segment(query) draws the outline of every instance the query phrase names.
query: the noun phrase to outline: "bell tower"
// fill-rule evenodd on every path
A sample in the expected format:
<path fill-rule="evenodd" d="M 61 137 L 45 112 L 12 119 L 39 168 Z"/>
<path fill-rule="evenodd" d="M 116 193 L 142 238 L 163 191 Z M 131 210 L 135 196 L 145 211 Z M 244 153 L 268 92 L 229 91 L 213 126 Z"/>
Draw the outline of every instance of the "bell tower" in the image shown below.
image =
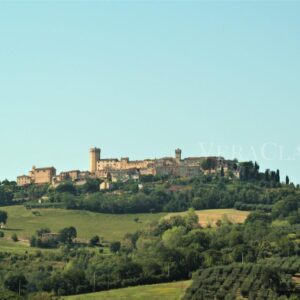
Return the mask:
<path fill-rule="evenodd" d="M 181 159 L 181 151 L 182 153 L 181 149 L 177 148 L 175 151 L 175 159 L 178 165 L 180 163 Z"/>
<path fill-rule="evenodd" d="M 98 148 L 95 147 L 90 149 L 90 172 L 94 174 L 96 172 L 97 168 L 97 163 L 100 159 L 100 156 L 101 150 L 102 149 Z"/>

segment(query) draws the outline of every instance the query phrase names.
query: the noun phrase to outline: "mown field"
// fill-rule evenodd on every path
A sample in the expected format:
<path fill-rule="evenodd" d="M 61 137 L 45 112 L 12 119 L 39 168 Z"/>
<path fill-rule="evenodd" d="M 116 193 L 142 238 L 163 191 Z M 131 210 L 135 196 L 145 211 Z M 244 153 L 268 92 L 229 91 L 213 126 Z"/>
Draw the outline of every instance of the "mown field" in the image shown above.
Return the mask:
<path fill-rule="evenodd" d="M 212 209 L 208 210 L 202 210 L 196 211 L 197 214 L 199 218 L 199 221 L 202 226 L 213 225 L 217 222 L 215 221 L 221 220 L 225 218 L 229 220 L 234 223 L 243 223 L 247 217 L 250 212 L 246 211 L 240 211 L 233 209 Z M 169 213 L 164 217 L 168 218 L 175 215 L 182 215 L 186 214 L 186 212 L 183 212 L 179 213 Z"/>
<path fill-rule="evenodd" d="M 65 297 L 62 299 L 69 300 L 83 300 L 87 299 L 94 300 L 153 300 L 180 300 L 191 283 L 191 281 L 179 281 L 181 282 L 164 283 L 162 284 L 148 285 L 118 289 L 88 294 L 80 295 Z"/>
<path fill-rule="evenodd" d="M 130 214 L 118 215 L 97 213 L 78 210 L 52 209 L 40 209 L 28 210 L 23 206 L 9 206 L 0 208 L 8 213 L 8 220 L 5 232 L 6 237 L 11 235 L 12 233 L 16 233 L 20 239 L 27 239 L 37 232 L 35 231 L 43 227 L 49 227 L 54 233 L 65 227 L 74 226 L 77 230 L 78 239 L 88 240 L 93 236 L 98 235 L 107 241 L 120 240 L 127 233 L 134 232 L 145 227 L 151 222 L 157 220 L 166 215 L 164 213 L 152 214 Z M 33 214 L 33 211 L 38 211 L 39 215 Z M 138 217 L 138 221 L 134 220 Z"/>

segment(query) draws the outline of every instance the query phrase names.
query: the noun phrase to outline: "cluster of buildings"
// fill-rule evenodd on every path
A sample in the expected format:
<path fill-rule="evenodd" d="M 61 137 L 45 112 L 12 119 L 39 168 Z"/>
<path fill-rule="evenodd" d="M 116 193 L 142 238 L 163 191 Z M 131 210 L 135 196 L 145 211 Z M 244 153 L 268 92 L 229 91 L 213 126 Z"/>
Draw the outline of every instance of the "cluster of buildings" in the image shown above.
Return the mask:
<path fill-rule="evenodd" d="M 90 171 L 85 171 L 75 170 L 64 172 L 57 174 L 55 167 L 37 168 L 34 166 L 28 175 L 17 176 L 17 185 L 22 186 L 32 184 L 50 184 L 57 185 L 65 181 L 72 181 L 77 184 L 84 184 L 88 178 L 97 178 L 104 179 L 104 182 L 115 181 L 125 181 L 129 179 L 138 180 L 143 175 L 152 175 L 188 177 L 196 176 L 204 172 L 217 172 L 223 169 L 226 173 L 228 169 L 228 162 L 222 157 L 209 157 L 209 159 L 214 162 L 214 168 L 209 170 L 204 170 L 202 164 L 208 157 L 193 157 L 181 158 L 181 149 L 175 149 L 175 157 L 165 157 L 157 159 L 133 160 L 132 162 L 128 157 L 105 159 L 101 159 L 101 149 L 95 147 L 90 149 Z"/>
<path fill-rule="evenodd" d="M 92 177 L 90 172 L 86 171 L 73 170 L 69 171 L 63 172 L 57 175 L 56 169 L 54 167 L 50 167 L 36 168 L 34 165 L 28 175 L 22 175 L 17 177 L 17 185 L 22 186 L 33 184 L 48 184 L 57 185 L 65 181 L 71 181 L 76 183 L 81 184 L 85 183 L 87 179 Z"/>

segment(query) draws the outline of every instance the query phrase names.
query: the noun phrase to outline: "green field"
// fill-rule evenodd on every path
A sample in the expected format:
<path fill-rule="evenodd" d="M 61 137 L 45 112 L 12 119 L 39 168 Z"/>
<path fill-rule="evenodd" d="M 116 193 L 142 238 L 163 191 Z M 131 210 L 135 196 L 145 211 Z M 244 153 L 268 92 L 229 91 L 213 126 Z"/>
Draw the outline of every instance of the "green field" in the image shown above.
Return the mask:
<path fill-rule="evenodd" d="M 191 281 L 179 281 L 181 282 L 164 283 L 162 284 L 148 285 L 118 289 L 113 290 L 81 295 L 65 297 L 62 299 L 69 300 L 83 300 L 87 299 L 94 300 L 141 300 L 180 300 L 184 294 L 186 290 L 191 283 Z"/>
<path fill-rule="evenodd" d="M 211 209 L 209 210 L 202 210 L 196 211 L 197 214 L 199 218 L 199 222 L 202 226 L 206 226 L 209 224 L 214 225 L 217 220 L 221 220 L 225 218 L 229 220 L 234 223 L 243 223 L 247 217 L 250 212 L 246 211 L 241 211 L 233 209 Z M 168 218 L 175 215 L 183 215 L 187 213 L 185 212 L 181 212 L 183 213 L 170 213 L 166 216 L 164 217 Z"/>
<path fill-rule="evenodd" d="M 77 228 L 78 241 L 88 241 L 93 235 L 98 235 L 106 241 L 121 240 L 124 235 L 146 227 L 150 223 L 164 217 L 169 217 L 175 215 L 183 215 L 187 212 L 177 213 L 170 213 L 166 215 L 165 213 L 149 214 L 109 214 L 97 213 L 79 210 L 51 209 L 53 208 L 28 210 L 23 206 L 15 206 L 1 207 L 1 210 L 7 211 L 8 215 L 8 220 L 5 231 L 5 238 L 0 238 L 0 246 L 3 251 L 11 251 L 18 252 L 29 251 L 28 240 L 31 236 L 35 234 L 37 229 L 44 227 L 48 227 L 54 232 L 68 226 L 73 226 Z M 232 209 L 215 209 L 213 210 L 207 210 L 197 211 L 201 225 L 205 226 L 209 224 L 214 224 L 217 220 L 222 219 L 225 215 L 230 221 L 242 223 L 250 212 L 240 211 Z M 16 243 L 11 241 L 10 238 L 13 233 L 17 234 L 20 241 Z M 32 214 L 33 211 L 38 211 L 39 215 Z M 135 217 L 139 219 L 137 223 Z"/>
<path fill-rule="evenodd" d="M 30 254 L 37 253 L 35 252 L 39 249 L 35 248 L 29 247 L 29 242 L 27 241 L 23 241 L 13 242 L 10 238 L 10 233 L 8 233 L 6 232 L 7 237 L 5 238 L 1 238 L 0 241 L 0 250 L 4 252 L 8 252 L 18 254 L 24 254 L 24 252 L 28 252 Z M 57 249 L 42 249 L 43 252 L 53 252 L 57 251 Z"/>
<path fill-rule="evenodd" d="M 68 226 L 74 226 L 77 230 L 78 238 L 82 240 L 89 240 L 93 235 L 98 235 L 108 241 L 117 240 L 121 240 L 124 234 L 137 231 L 136 230 L 146 227 L 150 222 L 161 219 L 165 214 L 161 213 L 155 214 L 127 214 L 121 215 L 97 213 L 79 210 L 52 209 L 34 209 L 34 211 L 38 211 L 40 215 L 37 216 L 33 214 L 31 210 L 24 209 L 24 206 L 9 206 L 0 208 L 8 213 L 8 221 L 4 232 L 6 237 L 10 237 L 12 233 L 16 233 L 20 239 L 24 239 L 26 240 L 36 233 L 36 230 L 42 227 L 48 227 L 54 232 Z M 134 221 L 135 218 L 139 218 L 138 222 Z M 0 238 L 0 245 L 2 243 Z"/>

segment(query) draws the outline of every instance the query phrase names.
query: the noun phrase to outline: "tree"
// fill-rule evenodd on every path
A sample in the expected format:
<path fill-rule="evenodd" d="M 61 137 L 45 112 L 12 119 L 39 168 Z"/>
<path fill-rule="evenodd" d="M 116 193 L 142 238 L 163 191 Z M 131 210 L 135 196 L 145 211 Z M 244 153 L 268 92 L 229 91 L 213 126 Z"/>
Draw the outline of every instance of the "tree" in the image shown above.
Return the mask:
<path fill-rule="evenodd" d="M 30 185 L 28 189 L 28 196 L 30 200 L 33 200 L 38 199 L 45 195 L 47 192 L 49 188 L 49 185 L 47 184 L 43 185 Z"/>
<path fill-rule="evenodd" d="M 15 242 L 19 241 L 18 240 L 18 237 L 16 233 L 13 233 L 11 237 L 11 239 Z"/>
<path fill-rule="evenodd" d="M 199 226 L 199 218 L 194 209 L 192 208 L 191 207 L 188 211 L 187 215 L 184 218 L 185 223 L 185 227 L 190 230 L 194 228 L 198 228 Z"/>
<path fill-rule="evenodd" d="M 112 242 L 110 245 L 110 250 L 112 253 L 116 253 L 119 252 L 119 251 L 121 247 L 121 243 L 118 241 L 114 241 L 116 242 Z"/>
<path fill-rule="evenodd" d="M 290 181 L 288 176 L 286 176 L 286 185 L 289 185 Z"/>
<path fill-rule="evenodd" d="M 137 278 L 141 275 L 143 271 L 140 265 L 136 263 L 130 261 L 126 261 L 128 262 L 121 263 L 118 268 L 119 277 L 123 279 L 130 279 Z"/>
<path fill-rule="evenodd" d="M 4 282 L 4 284 L 6 288 L 17 293 L 19 293 L 19 295 L 24 293 L 28 282 L 25 276 L 22 274 L 12 273 L 14 274 L 9 274 L 6 278 Z"/>
<path fill-rule="evenodd" d="M 7 212 L 3 211 L 0 211 L 0 223 L 6 224 L 8 216 Z"/>
<path fill-rule="evenodd" d="M 225 175 L 224 169 L 222 165 L 220 173 L 221 177 L 224 177 Z"/>
<path fill-rule="evenodd" d="M 184 236 L 186 232 L 186 228 L 182 226 L 177 226 L 179 227 L 174 227 L 170 229 L 169 229 L 163 233 L 162 240 L 165 247 L 170 248 L 174 248 L 179 247 L 182 242 L 183 236 Z"/>
<path fill-rule="evenodd" d="M 272 208 L 272 214 L 273 218 L 281 217 L 285 217 L 289 215 L 289 214 L 293 212 L 297 212 L 299 205 L 298 197 L 296 196 L 290 195 L 275 203 Z"/>
<path fill-rule="evenodd" d="M 202 168 L 205 170 L 209 170 L 209 171 L 216 168 L 217 164 L 217 159 L 212 157 L 209 157 L 203 161 L 202 164 Z"/>
<path fill-rule="evenodd" d="M 253 223 L 258 221 L 267 224 L 271 224 L 272 220 L 272 219 L 270 215 L 265 213 L 261 211 L 254 211 L 249 214 L 245 221 L 245 224 Z"/>
<path fill-rule="evenodd" d="M 78 194 L 77 193 L 76 187 L 70 182 L 66 182 L 68 183 L 63 183 L 58 186 L 57 185 L 56 192 L 61 193 L 69 193 L 74 195 Z"/>
<path fill-rule="evenodd" d="M 101 182 L 99 179 L 87 179 L 86 183 L 82 186 L 82 193 L 94 193 L 99 191 L 99 186 Z"/>
<path fill-rule="evenodd" d="M 277 168 L 275 179 L 277 183 L 280 183 L 280 172 Z"/>
<path fill-rule="evenodd" d="M 58 240 L 63 243 L 67 243 L 71 244 L 73 241 L 77 236 L 77 232 L 75 227 L 71 226 L 72 227 L 67 227 L 62 229 L 59 233 Z"/>
<path fill-rule="evenodd" d="M 30 240 L 29 240 L 31 248 L 32 247 L 36 247 L 37 245 L 37 240 L 36 236 L 31 236 Z"/>
<path fill-rule="evenodd" d="M 37 235 L 37 236 L 41 237 L 45 234 L 49 233 L 52 231 L 48 228 L 42 228 L 36 231 Z"/>
<path fill-rule="evenodd" d="M 280 288 L 281 277 L 279 271 L 272 267 L 268 266 L 264 268 L 263 267 L 261 278 L 263 284 L 266 288 L 270 288 L 274 290 L 276 290 L 279 286 Z"/>
<path fill-rule="evenodd" d="M 251 180 L 255 180 L 259 179 L 259 166 L 255 161 L 254 165 L 252 161 L 248 161 L 250 162 L 246 162 L 240 163 L 240 179 L 244 181 Z"/>
<path fill-rule="evenodd" d="M 99 236 L 95 235 L 97 236 L 92 237 L 90 240 L 89 244 L 93 246 L 97 246 L 95 245 L 99 244 L 100 240 Z"/>
<path fill-rule="evenodd" d="M 265 179 L 268 183 L 270 180 L 270 171 L 268 168 L 265 172 Z"/>

